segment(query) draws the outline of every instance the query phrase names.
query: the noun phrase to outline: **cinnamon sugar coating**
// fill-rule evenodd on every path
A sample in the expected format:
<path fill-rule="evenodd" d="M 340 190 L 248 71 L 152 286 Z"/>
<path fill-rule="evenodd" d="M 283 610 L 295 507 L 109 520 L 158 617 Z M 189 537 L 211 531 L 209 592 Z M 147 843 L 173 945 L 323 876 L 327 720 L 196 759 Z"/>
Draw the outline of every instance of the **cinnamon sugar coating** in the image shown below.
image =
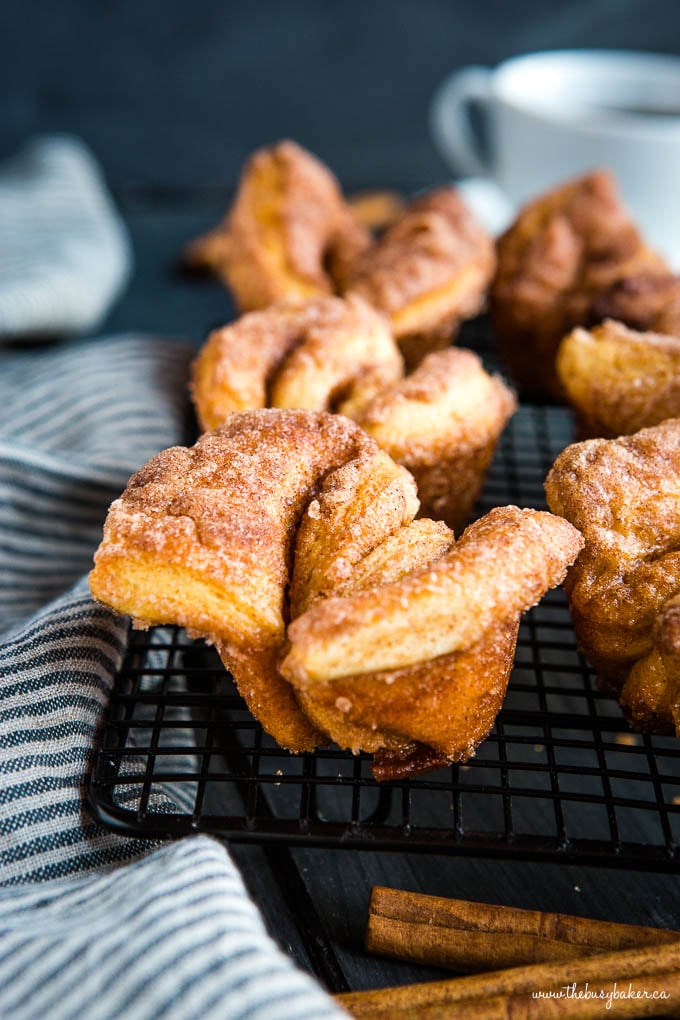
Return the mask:
<path fill-rule="evenodd" d="M 393 332 L 409 365 L 416 365 L 431 350 L 446 346 L 455 335 L 461 321 L 480 312 L 495 268 L 494 246 L 453 187 L 443 187 L 420 197 L 403 209 L 399 196 L 383 192 L 350 203 L 345 200 L 335 177 L 320 161 L 292 141 L 284 141 L 256 152 L 244 167 L 234 202 L 224 223 L 189 246 L 184 257 L 190 266 L 214 270 L 231 290 L 239 311 L 262 309 L 281 301 L 302 301 L 325 294 L 356 292 L 389 318 Z M 386 228 L 375 242 L 366 225 Z"/>
<path fill-rule="evenodd" d="M 614 437 L 635 432 L 642 428 L 659 424 L 666 419 L 680 415 L 680 336 L 667 336 L 650 332 L 640 333 L 627 328 L 619 322 L 608 320 L 591 330 L 576 329 L 565 338 L 559 348 L 556 365 L 568 400 L 576 411 L 580 437 Z"/>
<path fill-rule="evenodd" d="M 249 315 L 211 334 L 192 367 L 192 396 L 203 428 L 217 427 L 231 412 L 264 405 L 334 410 L 356 420 L 393 458 L 416 476 L 423 515 L 445 520 L 455 531 L 461 530 L 470 515 L 501 432 L 517 405 L 513 394 L 499 377 L 489 375 L 473 352 L 453 348 L 430 354 L 410 376 L 403 378 L 403 362 L 384 318 L 358 296 L 351 294 L 344 299 L 326 296 L 301 305 L 280 305 Z"/>
<path fill-rule="evenodd" d="M 487 373 L 477 355 L 465 349 L 451 348 L 429 354 L 412 374 L 378 393 L 355 417 L 368 434 L 399 463 L 404 465 L 415 477 L 423 510 L 426 515 L 443 520 L 457 533 L 464 527 L 481 490 L 488 467 L 503 429 L 517 406 L 514 395 L 499 376 Z"/>
<path fill-rule="evenodd" d="M 647 246 L 620 201 L 612 174 L 601 169 L 576 179 L 537 198 L 522 209 L 515 222 L 498 241 L 498 272 L 491 291 L 491 314 L 503 358 L 523 394 L 558 397 L 564 395 L 555 368 L 555 356 L 560 341 L 574 326 L 590 324 L 593 306 L 606 289 L 619 280 L 640 273 L 664 271 L 664 261 Z"/>
<path fill-rule="evenodd" d="M 479 641 L 490 625 L 514 620 L 540 599 L 546 590 L 562 582 L 567 564 L 574 561 L 583 544 L 577 530 L 551 513 L 501 506 L 469 526 L 458 541 L 439 560 L 396 581 L 350 595 L 319 600 L 288 627 L 289 651 L 281 666 L 285 676 L 304 687 L 316 682 L 376 671 L 401 668 L 464 649 Z"/>
<path fill-rule="evenodd" d="M 298 691 L 300 704 L 318 727 L 331 735 L 334 740 L 355 750 L 368 750 L 374 754 L 372 769 L 376 779 L 395 779 L 440 767 L 451 762 L 469 760 L 490 731 L 502 704 L 513 663 L 519 621 L 489 627 L 480 641 L 467 649 L 404 669 L 360 674 Z M 407 719 L 410 741 L 394 735 L 404 730 Z"/>
<path fill-rule="evenodd" d="M 283 141 L 254 153 L 245 165 L 233 204 L 224 223 L 189 247 L 186 258 L 191 264 L 210 267 L 226 282 L 240 311 L 260 309 L 282 300 L 300 300 L 335 291 L 335 283 L 326 268 L 326 263 L 335 261 L 338 273 L 370 243 L 370 235 L 353 216 L 332 173 L 316 158 L 292 141 Z"/>
<path fill-rule="evenodd" d="M 193 365 L 191 391 L 200 425 L 204 429 L 214 428 L 223 423 L 231 412 L 270 406 L 332 411 L 340 394 L 348 395 L 360 382 L 364 386 L 368 371 L 375 387 L 386 385 L 402 377 L 403 363 L 384 318 L 358 297 L 341 298 L 328 296 L 306 302 L 275 305 L 263 311 L 247 314 L 235 322 L 210 334 Z"/>
<path fill-rule="evenodd" d="M 503 699 L 512 666 L 521 612 L 559 581 L 583 545 L 574 528 L 563 529 L 552 515 L 508 507 L 494 511 L 469 528 L 458 542 L 425 520 L 416 522 L 386 541 L 394 548 L 417 545 L 418 552 L 405 559 L 397 558 L 381 579 L 375 573 L 356 576 L 325 598 L 316 599 L 288 627 L 288 651 L 279 668 L 297 689 L 299 701 L 313 722 L 342 746 L 373 751 L 375 778 L 389 779 L 433 769 L 451 761 L 467 761 L 490 730 Z"/>
<path fill-rule="evenodd" d="M 456 190 L 451 187 L 444 187 L 428 193 L 411 202 L 389 227 L 378 241 L 356 260 L 345 288 L 359 294 L 389 317 L 394 334 L 409 365 L 416 365 L 429 351 L 449 345 L 461 322 L 478 314 L 485 302 L 485 295 L 495 269 L 495 255 L 492 241 L 479 225 Z"/>
<path fill-rule="evenodd" d="M 284 746 L 300 750 L 314 747 L 319 737 L 300 712 L 290 688 L 278 676 L 274 662 L 285 633 L 286 615 L 285 593 L 296 528 L 320 477 L 375 446 L 355 424 L 336 415 L 263 410 L 232 416 L 220 430 L 203 435 L 192 449 L 172 448 L 157 455 L 133 476 L 124 494 L 111 506 L 89 584 L 95 598 L 133 617 L 139 626 L 174 622 L 214 642 L 233 673 L 240 690 L 266 729 Z"/>
<path fill-rule="evenodd" d="M 644 732 L 680 734 L 680 596 L 675 596 L 662 607 L 653 626 L 651 650 L 633 664 L 620 692 L 621 707 L 634 728 Z"/>
<path fill-rule="evenodd" d="M 375 750 L 381 758 L 376 773 L 385 778 L 468 757 L 492 725 L 507 683 L 520 613 L 558 581 L 580 548 L 580 536 L 567 522 L 547 514 L 510 508 L 493 512 L 468 530 L 458 544 L 445 524 L 413 519 L 418 509 L 413 480 L 349 419 L 321 412 L 266 409 L 236 414 L 190 449 L 176 447 L 158 454 L 132 478 L 124 494 L 112 505 L 90 579 L 93 597 L 132 617 L 139 626 L 174 622 L 215 643 L 251 710 L 281 745 L 300 752 L 332 738 L 347 747 Z M 319 623 L 329 631 L 318 644 Z"/>
<path fill-rule="evenodd" d="M 291 616 L 296 618 L 316 599 L 327 596 L 355 583 L 356 572 L 364 560 L 388 539 L 406 529 L 412 522 L 419 508 L 414 480 L 408 472 L 394 463 L 386 453 L 374 447 L 326 476 L 316 496 L 311 502 L 301 520 L 297 534 L 290 592 Z"/>
<path fill-rule="evenodd" d="M 618 693 L 635 729 L 675 730 L 678 674 L 675 649 L 679 632 L 677 600 L 680 590 L 680 419 L 670 419 L 655 427 L 644 429 L 630 436 L 610 440 L 596 439 L 569 446 L 557 459 L 545 483 L 550 510 L 567 518 L 583 533 L 586 544 L 575 565 L 569 571 L 565 585 L 580 647 L 598 672 L 604 686 Z"/>

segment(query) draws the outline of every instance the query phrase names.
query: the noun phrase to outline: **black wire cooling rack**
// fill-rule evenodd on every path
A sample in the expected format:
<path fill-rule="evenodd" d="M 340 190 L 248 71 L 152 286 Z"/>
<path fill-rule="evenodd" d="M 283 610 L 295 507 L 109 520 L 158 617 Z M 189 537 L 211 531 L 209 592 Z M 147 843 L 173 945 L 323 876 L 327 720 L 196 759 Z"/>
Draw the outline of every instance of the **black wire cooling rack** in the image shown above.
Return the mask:
<path fill-rule="evenodd" d="M 673 871 L 680 862 L 680 741 L 630 733 L 616 702 L 598 690 L 594 675 L 577 650 L 563 594 L 556 590 L 525 617 L 520 630 L 516 661 L 505 703 L 491 735 L 468 764 L 450 767 L 415 779 L 379 784 L 370 776 L 369 759 L 332 748 L 294 757 L 281 750 L 253 720 L 214 652 L 171 627 L 133 634 L 115 686 L 110 712 L 91 776 L 90 799 L 97 819 L 123 835 L 175 837 L 198 831 L 218 833 L 234 841 L 441 852 Z M 522 407 L 503 436 L 478 509 L 480 513 L 500 504 L 545 507 L 542 482 L 557 453 L 571 441 L 571 417 L 560 408 Z"/>

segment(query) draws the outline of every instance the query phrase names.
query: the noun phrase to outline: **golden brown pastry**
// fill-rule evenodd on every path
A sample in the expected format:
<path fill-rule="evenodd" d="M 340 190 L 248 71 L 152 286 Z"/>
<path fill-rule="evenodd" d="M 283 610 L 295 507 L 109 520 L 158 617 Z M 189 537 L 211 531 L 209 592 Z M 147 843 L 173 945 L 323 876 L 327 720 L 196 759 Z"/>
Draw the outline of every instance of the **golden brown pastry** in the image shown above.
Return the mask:
<path fill-rule="evenodd" d="M 593 304 L 616 281 L 640 273 L 664 271 L 665 263 L 647 247 L 620 201 L 612 174 L 600 169 L 538 197 L 523 208 L 515 222 L 498 241 L 498 272 L 491 291 L 491 315 L 503 359 L 522 393 L 532 396 L 562 398 L 563 390 L 555 369 L 555 357 L 560 340 L 575 326 L 590 324 Z"/>
<path fill-rule="evenodd" d="M 369 372 L 377 388 L 399 379 L 403 373 L 403 363 L 384 318 L 358 297 L 343 298 L 326 296 L 304 303 L 282 304 L 249 314 L 211 334 L 193 364 L 191 390 L 200 426 L 205 430 L 218 427 L 231 412 L 263 407 L 267 405 L 315 410 L 333 410 Z"/>
<path fill-rule="evenodd" d="M 451 348 L 430 353 L 412 374 L 377 393 L 362 409 L 351 415 L 396 461 L 406 467 L 415 477 L 424 514 L 444 520 L 457 533 L 464 527 L 479 495 L 500 435 L 517 406 L 514 395 L 499 376 L 487 373 L 477 355 L 466 349 Z"/>
<path fill-rule="evenodd" d="M 343 588 L 316 599 L 288 627 L 288 652 L 281 664 L 281 672 L 296 688 L 301 705 L 310 718 L 342 746 L 375 752 L 373 771 L 377 778 L 396 778 L 452 761 L 467 760 L 491 728 L 503 698 L 512 665 L 520 615 L 563 577 L 565 564 L 574 559 L 583 544 L 576 530 L 562 531 L 550 515 L 508 507 L 496 509 L 469 527 L 457 543 L 451 541 L 444 551 L 443 536 L 428 535 L 426 544 L 431 550 L 420 566 L 388 573 L 379 584 L 377 577 L 347 579 Z M 312 539 L 333 524 L 334 506 L 326 507 L 322 491 L 311 522 Z M 420 521 L 388 541 L 411 543 L 415 537 L 409 533 L 429 522 Z"/>
<path fill-rule="evenodd" d="M 414 482 L 359 427 L 341 416 L 303 411 L 261 410 L 232 415 L 223 427 L 202 437 L 192 449 L 174 448 L 157 455 L 132 478 L 124 494 L 111 507 L 90 580 L 93 597 L 132 617 L 139 626 L 174 622 L 215 643 L 253 714 L 284 747 L 300 752 L 332 738 L 347 746 L 379 752 L 376 774 L 385 779 L 468 757 L 493 723 L 510 671 L 520 613 L 560 580 L 582 543 L 572 526 L 549 514 L 509 507 L 497 510 L 471 527 L 457 544 L 444 524 L 413 520 L 418 508 Z"/>
<path fill-rule="evenodd" d="M 299 710 L 289 686 L 277 676 L 275 661 L 285 633 L 285 591 L 296 526 L 320 477 L 375 446 L 355 425 L 340 416 L 264 411 L 232 416 L 219 432 L 204 434 L 193 448 L 174 447 L 158 454 L 133 476 L 122 496 L 111 505 L 90 583 L 94 597 L 129 615 L 141 626 L 172 622 L 185 627 L 193 634 L 208 635 L 218 646 L 254 714 L 283 746 L 298 750 L 313 748 L 320 738 Z M 417 503 L 413 481 L 402 471 L 406 492 L 414 513 Z"/>
<path fill-rule="evenodd" d="M 453 188 L 445 187 L 420 197 L 403 209 L 400 197 L 390 192 L 378 192 L 346 202 L 331 171 L 297 144 L 287 141 L 257 151 L 245 166 L 232 208 L 223 224 L 189 246 L 184 258 L 191 267 L 210 268 L 226 282 L 240 311 L 262 309 L 281 301 L 304 301 L 319 295 L 356 291 L 391 320 L 392 329 L 410 366 L 417 364 L 428 351 L 448 345 L 462 320 L 480 312 L 495 266 L 494 246 Z M 386 228 L 375 243 L 368 227 Z"/>
<path fill-rule="evenodd" d="M 452 348 L 430 354 L 409 378 L 403 378 L 403 362 L 384 318 L 357 295 L 349 294 L 346 299 L 327 296 L 302 305 L 281 305 L 249 315 L 211 334 L 193 366 L 192 394 L 202 428 L 216 428 L 231 412 L 266 406 L 334 410 L 353 418 L 398 462 L 415 474 L 424 515 L 443 519 L 457 532 L 463 528 L 475 503 L 500 434 L 516 406 L 514 396 L 499 377 L 488 375 L 475 353 Z"/>
<path fill-rule="evenodd" d="M 435 660 L 396 670 L 391 669 L 337 679 L 331 683 L 299 684 L 296 691 L 299 703 L 312 721 L 336 743 L 353 751 L 364 750 L 373 754 L 372 771 L 378 781 L 404 778 L 441 767 L 448 763 L 468 761 L 490 732 L 503 701 L 514 661 L 518 624 L 514 622 L 495 624 L 475 643 L 465 650 L 444 655 Z"/>
<path fill-rule="evenodd" d="M 289 679 L 309 684 L 324 679 L 331 680 L 386 668 L 398 669 L 469 647 L 492 625 L 515 618 L 538 601 L 564 568 L 564 555 L 574 556 L 584 546 L 577 531 L 549 513 L 514 507 L 498 507 L 471 525 L 442 558 L 403 578 L 349 595 L 319 600 L 289 626 L 288 637 L 291 648 L 281 667 Z"/>
<path fill-rule="evenodd" d="M 367 249 L 356 261 L 344 288 L 358 293 L 389 317 L 393 331 L 408 365 L 414 366 L 431 350 L 447 346 L 455 335 L 461 322 L 479 313 L 484 305 L 488 286 L 495 270 L 494 244 L 476 221 L 460 196 L 453 187 L 444 187 L 430 192 L 411 202 L 389 227 L 375 245 Z"/>
<path fill-rule="evenodd" d="M 591 321 L 594 325 L 605 319 L 615 319 L 636 330 L 680 336 L 680 277 L 658 271 L 654 273 L 641 274 L 620 280 L 604 291 L 594 304 L 590 314 Z"/>
<path fill-rule="evenodd" d="M 344 200 L 337 181 L 328 168 L 291 140 L 257 151 L 248 161 L 243 171 L 234 202 L 224 223 L 189 247 L 185 256 L 190 264 L 212 268 L 229 286 L 239 311 L 264 308 L 283 299 L 301 300 L 335 291 L 335 284 L 327 269 L 329 260 L 341 277 L 347 264 L 354 261 L 371 242 L 370 235 L 359 223 Z"/>
<path fill-rule="evenodd" d="M 572 445 L 558 457 L 545 483 L 550 510 L 570 520 L 584 535 L 586 546 L 564 582 L 580 647 L 596 669 L 604 685 L 618 692 L 634 727 L 642 729 L 672 729 L 675 725 L 676 677 L 672 650 L 677 636 L 677 605 L 673 601 L 680 591 L 680 419 L 673 419 L 621 439 L 596 439 Z"/>
<path fill-rule="evenodd" d="M 657 616 L 652 632 L 652 647 L 648 653 L 634 663 L 621 689 L 620 702 L 625 714 L 633 723 L 635 728 L 644 732 L 680 734 L 680 597 L 676 596 L 664 605 Z"/>
<path fill-rule="evenodd" d="M 635 432 L 642 428 L 658 424 L 668 418 L 680 415 L 680 337 L 636 332 L 615 321 L 608 320 L 589 331 L 579 328 L 573 331 L 563 341 L 558 351 L 556 367 L 568 401 L 575 408 L 581 437 L 612 437 Z"/>

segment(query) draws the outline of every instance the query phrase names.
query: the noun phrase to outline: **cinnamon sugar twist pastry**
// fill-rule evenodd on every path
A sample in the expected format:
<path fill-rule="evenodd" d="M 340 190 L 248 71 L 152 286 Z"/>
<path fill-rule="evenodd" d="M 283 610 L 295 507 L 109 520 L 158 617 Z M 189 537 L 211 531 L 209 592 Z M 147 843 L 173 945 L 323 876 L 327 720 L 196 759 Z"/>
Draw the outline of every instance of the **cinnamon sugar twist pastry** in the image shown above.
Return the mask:
<path fill-rule="evenodd" d="M 249 315 L 211 334 L 192 367 L 192 394 L 201 426 L 206 430 L 221 424 L 231 412 L 268 406 L 338 411 L 354 419 L 398 462 L 414 474 L 424 514 L 445 520 L 456 532 L 462 529 L 479 494 L 486 471 L 503 428 L 516 407 L 514 396 L 499 377 L 487 374 L 478 357 L 471 352 L 452 348 L 430 354 L 411 375 L 403 379 L 403 362 L 385 319 L 357 295 L 349 294 L 346 299 L 325 297 L 300 305 L 281 305 Z"/>
<path fill-rule="evenodd" d="M 90 579 L 93 597 L 132 617 L 138 626 L 175 622 L 215 644 L 253 714 L 281 745 L 299 753 L 334 739 L 344 746 L 376 752 L 375 775 L 385 779 L 469 757 L 491 727 L 504 692 L 512 662 L 520 614 L 560 580 L 582 545 L 577 531 L 563 519 L 536 511 L 501 508 L 469 528 L 458 544 L 444 524 L 414 519 L 418 506 L 413 479 L 347 418 L 322 412 L 261 410 L 232 415 L 220 429 L 204 435 L 192 449 L 175 447 L 158 454 L 132 478 L 125 492 L 111 507 Z"/>
<path fill-rule="evenodd" d="M 496 262 L 493 242 L 476 221 L 454 187 L 443 187 L 432 191 L 411 202 L 373 247 L 368 247 L 355 258 L 342 290 L 356 292 L 388 316 L 394 335 L 409 367 L 418 364 L 428 352 L 448 346 L 455 336 L 462 321 L 478 314 L 485 304 L 487 290 L 495 270 Z"/>
<path fill-rule="evenodd" d="M 491 316 L 504 361 L 523 394 L 562 398 L 563 390 L 555 368 L 555 357 L 560 341 L 574 326 L 591 324 L 593 305 L 614 282 L 641 273 L 661 273 L 666 268 L 662 259 L 647 246 L 620 201 L 612 174 L 597 170 L 538 197 L 523 208 L 515 222 L 498 241 L 498 271 L 491 290 Z"/>
<path fill-rule="evenodd" d="M 292 141 L 284 141 L 255 152 L 245 165 L 232 207 L 223 224 L 190 245 L 185 257 L 190 264 L 211 268 L 221 277 L 231 290 L 240 311 L 264 308 L 280 300 L 300 300 L 335 291 L 336 287 L 328 268 L 341 277 L 346 268 L 371 242 L 370 235 L 354 216 L 344 199 L 335 176 L 319 160 Z"/>
<path fill-rule="evenodd" d="M 666 419 L 680 415 L 680 337 L 648 332 L 636 332 L 615 321 L 605 320 L 602 324 L 590 330 L 580 328 L 573 331 L 564 339 L 558 351 L 556 367 L 568 401 L 576 411 L 580 437 L 614 437 L 635 432 L 643 428 L 659 424 Z"/>
<path fill-rule="evenodd" d="M 325 294 L 355 291 L 388 317 L 396 338 L 409 365 L 416 365 L 429 351 L 448 345 L 462 320 L 478 314 L 495 268 L 494 246 L 453 188 L 445 187 L 418 198 L 402 211 L 394 197 L 383 195 L 378 207 L 346 203 L 335 176 L 319 160 L 291 141 L 285 141 L 256 152 L 245 165 L 231 210 L 222 225 L 189 246 L 185 256 L 190 265 L 212 268 L 230 288 L 239 311 L 258 310 L 281 301 L 302 301 Z M 362 221 L 377 215 L 389 224 L 376 243 Z"/>
<path fill-rule="evenodd" d="M 382 389 L 361 406 L 343 405 L 340 409 L 359 423 L 393 459 L 407 468 L 414 475 L 424 515 L 444 520 L 457 534 L 463 529 L 480 494 L 487 471 L 503 429 L 517 408 L 516 397 L 499 376 L 487 373 L 477 355 L 467 349 L 449 348 L 430 353 L 409 376 Z"/>
<path fill-rule="evenodd" d="M 680 733 L 680 614 L 678 610 L 680 582 L 680 419 L 670 419 L 655 427 L 643 429 L 633 435 L 612 440 L 596 439 L 572 445 L 559 455 L 545 483 L 550 509 L 573 523 L 584 535 L 586 546 L 569 573 L 565 585 L 580 647 L 598 672 L 603 685 L 615 692 L 635 729 Z"/>
<path fill-rule="evenodd" d="M 303 303 L 285 303 L 243 316 L 237 321 L 211 333 L 192 367 L 191 391 L 200 426 L 207 431 L 222 424 L 230 413 L 272 405 L 284 408 L 303 408 L 311 410 L 333 410 L 357 388 L 368 398 L 367 385 L 377 390 L 403 376 L 403 363 L 384 318 L 359 298 L 322 297 Z"/>

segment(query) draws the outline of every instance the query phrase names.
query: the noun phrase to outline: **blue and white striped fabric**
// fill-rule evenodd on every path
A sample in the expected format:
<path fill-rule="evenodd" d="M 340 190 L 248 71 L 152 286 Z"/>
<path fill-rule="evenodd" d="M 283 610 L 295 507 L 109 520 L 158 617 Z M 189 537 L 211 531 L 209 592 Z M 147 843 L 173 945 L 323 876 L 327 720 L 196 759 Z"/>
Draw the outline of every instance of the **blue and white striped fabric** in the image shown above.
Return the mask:
<path fill-rule="evenodd" d="M 119 494 L 131 473 L 158 449 L 186 439 L 188 349 L 170 340 L 127 335 L 30 351 L 0 349 L 0 995 L 2 1020 L 74 1020 L 251 1018 L 291 1020 L 345 1016 L 312 979 L 297 970 L 269 939 L 224 847 L 204 836 L 165 846 L 115 836 L 97 826 L 87 811 L 85 783 L 113 678 L 125 649 L 127 624 L 90 599 L 86 576 L 109 502 Z M 181 807 L 183 791 L 173 786 L 155 809 Z M 6 249 L 0 249 L 0 295 L 5 285 L 4 266 L 13 263 Z"/>
<path fill-rule="evenodd" d="M 131 473 L 160 448 L 185 440 L 186 382 L 190 350 L 164 340 L 122 336 L 112 339 L 68 344 L 36 352 L 0 352 L 0 601 L 0 633 L 60 593 L 90 567 L 93 550 L 100 540 L 103 515 L 110 502 L 122 491 Z"/>
<path fill-rule="evenodd" d="M 14 343 L 25 339 L 61 337 L 96 329 L 126 282 L 131 268 L 131 252 L 126 232 L 113 207 L 93 158 L 81 141 L 65 136 L 38 137 L 10 160 L 0 166 L 0 340 L 11 339 Z"/>
<path fill-rule="evenodd" d="M 96 1020 L 231 1020 L 338 1020 L 346 1016 L 309 977 L 298 971 L 267 936 L 259 916 L 224 848 L 207 837 L 195 837 L 165 847 L 135 863 L 103 874 L 10 891 L 0 898 L 0 1011 L 3 1019 Z"/>

